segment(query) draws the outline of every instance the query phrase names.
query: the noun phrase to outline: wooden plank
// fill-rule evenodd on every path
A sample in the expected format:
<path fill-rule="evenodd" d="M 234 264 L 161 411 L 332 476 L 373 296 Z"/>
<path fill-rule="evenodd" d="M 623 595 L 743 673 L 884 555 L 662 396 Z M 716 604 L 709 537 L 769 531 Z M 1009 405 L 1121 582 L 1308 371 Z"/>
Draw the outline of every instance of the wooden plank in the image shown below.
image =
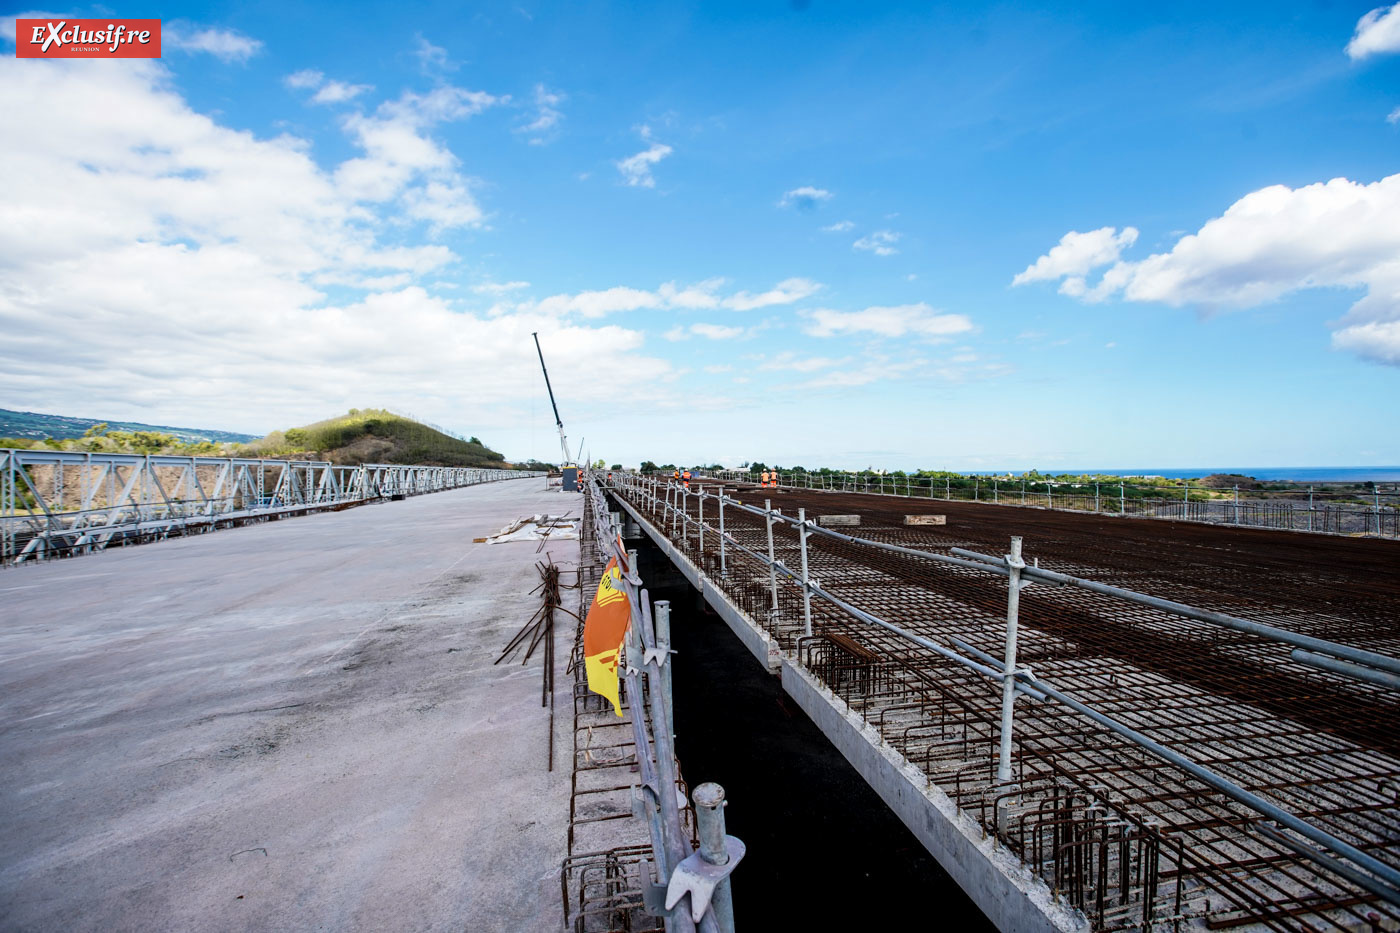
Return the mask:
<path fill-rule="evenodd" d="M 932 525 L 946 525 L 946 516 L 942 514 L 925 514 L 923 515 L 906 515 L 903 523 L 907 526 Z"/>
<path fill-rule="evenodd" d="M 859 526 L 861 517 L 857 514 L 851 514 L 849 515 L 820 515 L 817 519 L 819 525 L 824 527 L 837 526 Z"/>

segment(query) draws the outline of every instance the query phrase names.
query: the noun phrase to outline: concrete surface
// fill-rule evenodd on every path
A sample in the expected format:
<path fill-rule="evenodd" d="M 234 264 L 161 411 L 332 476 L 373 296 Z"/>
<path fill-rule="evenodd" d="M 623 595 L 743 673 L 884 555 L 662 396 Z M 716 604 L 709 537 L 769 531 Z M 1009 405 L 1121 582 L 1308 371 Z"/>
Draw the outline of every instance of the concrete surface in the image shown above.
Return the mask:
<path fill-rule="evenodd" d="M 569 799 L 570 692 L 564 675 L 573 625 L 556 625 L 555 771 L 547 772 L 548 711 L 540 707 L 541 658 L 493 667 L 495 656 L 539 605 L 535 545 L 471 543 L 525 514 L 579 510 L 580 502 L 529 478 L 0 571 L 0 928 L 7 930 L 533 930 L 559 927 L 558 869 L 565 849 Z M 577 541 L 549 544 L 556 564 L 574 566 Z M 564 606 L 576 608 L 577 592 L 566 590 Z"/>

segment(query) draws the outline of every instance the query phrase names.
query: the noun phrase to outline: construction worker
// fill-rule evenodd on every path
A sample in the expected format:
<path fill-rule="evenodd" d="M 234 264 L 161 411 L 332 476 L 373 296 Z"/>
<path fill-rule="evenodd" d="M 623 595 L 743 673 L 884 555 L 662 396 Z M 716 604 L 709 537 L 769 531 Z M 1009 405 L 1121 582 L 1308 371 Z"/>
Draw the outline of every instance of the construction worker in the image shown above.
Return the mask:
<path fill-rule="evenodd" d="M 680 472 L 678 468 L 673 471 L 673 480 L 680 480 Z"/>
<path fill-rule="evenodd" d="M 760 486 L 765 489 L 769 483 L 769 472 L 765 470 L 761 472 L 760 479 Z"/>
<path fill-rule="evenodd" d="M 682 472 L 682 480 L 684 487 L 688 489 L 690 485 L 691 475 L 691 471 L 687 469 Z"/>

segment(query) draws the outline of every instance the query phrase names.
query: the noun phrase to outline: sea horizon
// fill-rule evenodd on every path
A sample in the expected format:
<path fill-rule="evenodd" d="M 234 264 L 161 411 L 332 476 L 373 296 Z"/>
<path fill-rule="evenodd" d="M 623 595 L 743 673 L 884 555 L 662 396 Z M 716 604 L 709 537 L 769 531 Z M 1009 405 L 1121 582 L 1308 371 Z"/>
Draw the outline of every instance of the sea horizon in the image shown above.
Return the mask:
<path fill-rule="evenodd" d="M 1248 467 L 1093 469 L 1067 468 L 1051 468 L 1040 472 L 1052 474 L 1103 475 L 1130 477 L 1154 476 L 1171 479 L 1200 478 L 1214 474 L 1238 474 L 1264 481 L 1325 482 L 1400 482 L 1400 465 L 1386 466 Z M 970 471 L 967 475 L 1003 476 L 1009 473 L 1019 476 L 1028 471 L 980 471 Z"/>

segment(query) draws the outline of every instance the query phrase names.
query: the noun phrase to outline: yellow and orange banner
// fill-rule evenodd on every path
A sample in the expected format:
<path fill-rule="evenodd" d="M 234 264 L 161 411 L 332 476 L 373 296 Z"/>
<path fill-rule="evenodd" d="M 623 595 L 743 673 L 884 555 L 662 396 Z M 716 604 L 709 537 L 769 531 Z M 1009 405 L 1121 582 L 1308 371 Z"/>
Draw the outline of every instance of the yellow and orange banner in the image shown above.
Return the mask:
<path fill-rule="evenodd" d="M 621 717 L 618 668 L 623 640 L 630 622 L 631 606 L 621 581 L 621 571 L 616 557 L 608 562 L 585 620 L 583 644 L 586 676 L 589 689 L 611 701 L 617 715 Z"/>

